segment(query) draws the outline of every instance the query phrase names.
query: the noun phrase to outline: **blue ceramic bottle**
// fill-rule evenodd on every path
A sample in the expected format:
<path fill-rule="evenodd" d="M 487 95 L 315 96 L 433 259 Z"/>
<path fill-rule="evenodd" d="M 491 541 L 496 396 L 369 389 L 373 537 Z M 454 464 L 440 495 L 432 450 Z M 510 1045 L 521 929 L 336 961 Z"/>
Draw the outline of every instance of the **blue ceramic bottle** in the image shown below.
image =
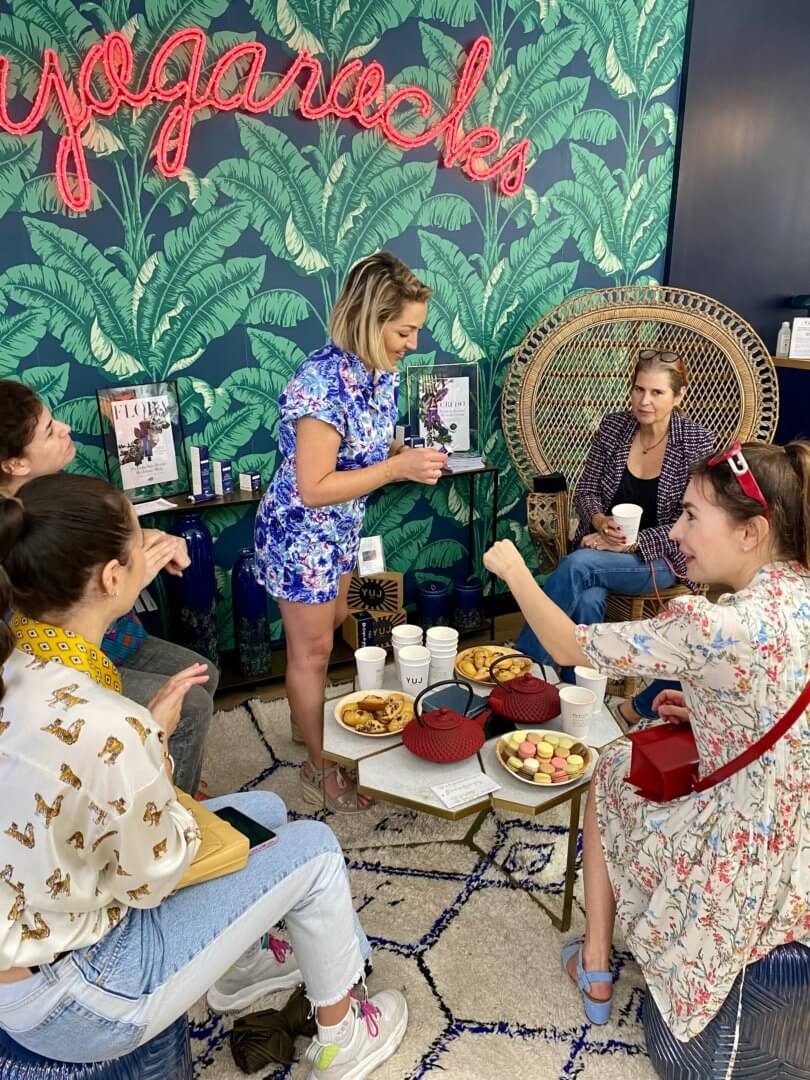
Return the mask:
<path fill-rule="evenodd" d="M 449 625 L 449 592 L 447 586 L 439 582 L 433 581 L 423 582 L 418 587 L 419 622 L 421 626 L 426 629 L 432 626 Z"/>
<path fill-rule="evenodd" d="M 216 585 L 212 535 L 200 514 L 183 514 L 170 531 L 185 539 L 191 563 L 181 577 L 169 576 L 167 583 L 178 642 L 205 656 L 216 666 L 220 666 L 216 616 Z"/>
<path fill-rule="evenodd" d="M 482 582 L 479 578 L 473 577 L 468 580 L 454 585 L 454 615 L 453 622 L 456 629 L 461 633 L 466 633 L 476 631 L 482 628 L 485 623 Z"/>
<path fill-rule="evenodd" d="M 251 548 L 245 548 L 239 554 L 232 568 L 232 591 L 234 630 L 240 672 L 244 675 L 259 675 L 269 673 L 271 665 L 271 646 L 267 596 L 264 587 L 257 582 L 255 575 L 255 551 Z"/>

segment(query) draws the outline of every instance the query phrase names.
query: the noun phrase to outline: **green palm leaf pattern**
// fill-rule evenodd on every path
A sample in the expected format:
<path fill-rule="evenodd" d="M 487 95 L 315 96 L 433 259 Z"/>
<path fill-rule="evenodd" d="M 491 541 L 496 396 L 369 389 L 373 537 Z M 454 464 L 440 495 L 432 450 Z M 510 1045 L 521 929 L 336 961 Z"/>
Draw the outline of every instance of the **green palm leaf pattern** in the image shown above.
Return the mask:
<path fill-rule="evenodd" d="M 58 214 L 71 218 L 84 218 L 90 213 L 100 208 L 102 204 L 97 186 L 90 181 L 91 199 L 88 210 L 80 212 L 67 208 L 59 194 L 54 172 L 33 176 L 25 182 L 14 202 L 14 210 L 23 213 L 39 213 Z"/>
<path fill-rule="evenodd" d="M 467 360 L 480 360 L 485 354 L 482 338 L 481 315 L 483 308 L 483 284 L 466 255 L 451 241 L 419 229 L 420 247 L 425 267 L 419 274 L 435 290 L 429 308 L 428 321 L 434 337 L 444 350 Z"/>
<path fill-rule="evenodd" d="M 17 370 L 19 361 L 27 357 L 36 348 L 47 329 L 47 320 L 43 312 L 35 308 L 9 316 L 0 316 L 0 377 L 5 377 L 12 374 Z"/>
<path fill-rule="evenodd" d="M 41 397 L 50 408 L 54 407 L 63 399 L 67 386 L 70 369 L 70 365 L 66 362 L 59 365 L 28 368 L 24 374 L 23 381 Z"/>
<path fill-rule="evenodd" d="M 10 5 L 14 16 L 30 25 L 35 24 L 44 33 L 51 48 L 55 49 L 64 62 L 68 62 L 74 73 L 80 67 L 85 51 L 97 36 L 92 24 L 80 13 L 72 0 L 10 0 Z"/>
<path fill-rule="evenodd" d="M 420 552 L 428 542 L 433 526 L 433 518 L 427 518 L 419 520 L 407 522 L 398 530 L 395 548 L 389 551 L 387 557 L 387 565 L 392 571 L 404 573 L 412 567 Z"/>
<path fill-rule="evenodd" d="M 639 18 L 638 11 L 633 0 L 613 0 L 607 5 L 600 0 L 561 0 L 563 14 L 582 29 L 584 45 L 588 52 L 591 65 L 600 80 L 608 85 L 613 94 L 621 98 L 637 92 L 639 79 L 637 70 L 634 44 Z"/>
<path fill-rule="evenodd" d="M 176 30 L 191 26 L 196 26 L 206 30 L 212 20 L 224 14 L 228 6 L 228 0 L 146 0 L 145 7 L 146 19 L 154 40 L 162 41 Z"/>
<path fill-rule="evenodd" d="M 398 530 L 418 501 L 421 494 L 420 488 L 414 484 L 407 484 L 383 490 L 370 498 L 367 507 L 364 523 L 364 531 L 366 535 L 376 535 L 384 532 L 388 533 Z"/>
<path fill-rule="evenodd" d="M 39 132 L 24 139 L 11 137 L 5 134 L 0 134 L 0 218 L 4 215 L 20 194 L 26 182 L 35 173 L 40 161 L 42 145 L 42 137 Z"/>
<path fill-rule="evenodd" d="M 211 457 L 218 459 L 232 459 L 247 442 L 253 437 L 263 420 L 263 408 L 258 405 L 243 405 L 233 409 L 225 416 L 217 420 L 210 421 L 202 431 L 201 438 L 204 445 L 208 447 Z"/>
<path fill-rule="evenodd" d="M 245 312 L 244 319 L 245 324 L 269 323 L 283 327 L 293 327 L 310 315 L 310 309 L 305 297 L 300 293 L 290 289 L 272 289 L 254 296 Z"/>
<path fill-rule="evenodd" d="M 92 436 L 100 436 L 100 425 L 97 400 L 95 396 L 84 396 L 57 403 L 52 410 L 54 417 L 61 422 L 69 425 L 74 433 Z"/>

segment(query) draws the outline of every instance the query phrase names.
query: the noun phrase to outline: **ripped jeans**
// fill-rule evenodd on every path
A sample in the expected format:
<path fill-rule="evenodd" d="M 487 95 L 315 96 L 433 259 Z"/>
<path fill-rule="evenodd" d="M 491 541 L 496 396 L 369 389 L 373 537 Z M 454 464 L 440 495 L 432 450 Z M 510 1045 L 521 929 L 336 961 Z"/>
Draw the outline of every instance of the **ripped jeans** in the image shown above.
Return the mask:
<path fill-rule="evenodd" d="M 92 1062 L 126 1055 L 170 1025 L 213 985 L 244 952 L 280 920 L 284 918 L 310 1001 L 316 1006 L 337 1003 L 361 977 L 370 948 L 354 912 L 343 853 L 331 829 L 317 821 L 287 822 L 286 807 L 276 795 L 264 791 L 223 796 L 206 802 L 207 810 L 230 805 L 277 832 L 279 838 L 270 846 L 251 854 L 244 870 L 180 890 L 152 909 L 130 909 L 125 918 L 94 945 L 76 950 L 19 982 L 0 984 L 0 1027 L 24 1047 L 45 1057 L 63 1061 Z"/>

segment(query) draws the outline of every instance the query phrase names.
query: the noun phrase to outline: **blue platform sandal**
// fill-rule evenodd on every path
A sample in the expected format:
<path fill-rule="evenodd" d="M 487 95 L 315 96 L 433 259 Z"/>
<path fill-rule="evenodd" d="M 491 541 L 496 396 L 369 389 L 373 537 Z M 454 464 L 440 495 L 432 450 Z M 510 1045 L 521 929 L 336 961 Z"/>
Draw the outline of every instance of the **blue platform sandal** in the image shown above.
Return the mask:
<path fill-rule="evenodd" d="M 605 1001 L 595 1000 L 590 996 L 592 985 L 596 983 L 613 983 L 613 977 L 610 972 L 602 971 L 586 971 L 583 966 L 582 952 L 584 941 L 582 937 L 578 937 L 564 946 L 562 950 L 562 966 L 566 975 L 570 976 L 568 964 L 572 956 L 577 956 L 576 972 L 577 976 L 576 985 L 583 995 L 583 1006 L 587 1019 L 594 1024 L 601 1025 L 609 1023 L 612 1005 L 612 997 Z"/>

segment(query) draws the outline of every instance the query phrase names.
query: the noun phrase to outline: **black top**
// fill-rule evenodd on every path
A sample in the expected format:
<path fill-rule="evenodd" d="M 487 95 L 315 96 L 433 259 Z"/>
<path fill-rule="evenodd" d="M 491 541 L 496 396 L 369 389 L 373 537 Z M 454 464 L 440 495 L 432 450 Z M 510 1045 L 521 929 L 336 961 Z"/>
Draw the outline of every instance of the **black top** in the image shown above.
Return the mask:
<path fill-rule="evenodd" d="M 619 486 L 613 498 L 612 505 L 623 503 L 631 503 L 642 507 L 643 511 L 639 529 L 647 529 L 657 526 L 657 500 L 659 477 L 648 479 L 642 479 L 637 477 L 625 466 Z"/>

